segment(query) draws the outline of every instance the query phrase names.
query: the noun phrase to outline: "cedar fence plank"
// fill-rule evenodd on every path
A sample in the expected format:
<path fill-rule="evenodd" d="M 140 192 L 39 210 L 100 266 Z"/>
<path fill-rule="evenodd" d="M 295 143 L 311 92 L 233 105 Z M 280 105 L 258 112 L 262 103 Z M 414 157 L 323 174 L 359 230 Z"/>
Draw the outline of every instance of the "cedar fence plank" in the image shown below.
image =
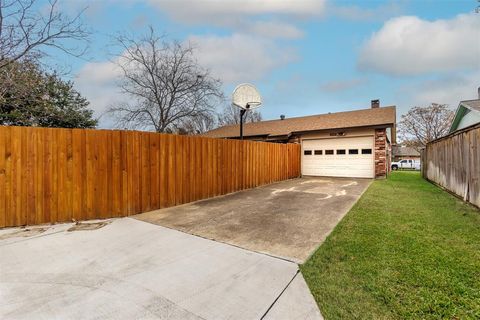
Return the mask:
<path fill-rule="evenodd" d="M 66 221 L 128 216 L 145 211 L 162 208 L 233 192 L 299 176 L 300 146 L 291 144 L 283 145 L 260 142 L 216 139 L 132 131 L 7 127 L 0 127 L 0 227 L 62 222 Z M 463 139 L 471 144 L 477 141 L 476 136 Z M 467 159 L 462 159 L 464 166 L 472 167 Z M 476 189 L 472 188 L 467 195 L 472 198 Z"/>

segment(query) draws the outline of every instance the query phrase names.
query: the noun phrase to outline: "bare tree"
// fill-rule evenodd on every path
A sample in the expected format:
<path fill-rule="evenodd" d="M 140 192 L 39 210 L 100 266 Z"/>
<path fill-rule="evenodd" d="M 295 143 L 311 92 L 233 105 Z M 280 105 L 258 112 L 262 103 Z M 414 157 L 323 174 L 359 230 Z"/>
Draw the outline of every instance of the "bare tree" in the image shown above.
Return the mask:
<path fill-rule="evenodd" d="M 196 117 L 195 119 L 191 118 L 184 119 L 177 127 L 176 132 L 180 134 L 200 134 L 214 129 L 217 125 L 215 117 L 210 114 L 209 115 Z"/>
<path fill-rule="evenodd" d="M 240 123 L 240 108 L 230 105 L 225 105 L 225 106 L 222 112 L 218 114 L 218 121 L 219 125 L 223 126 L 227 125 L 238 124 Z M 262 120 L 262 117 L 259 111 L 255 110 L 250 110 L 245 113 L 244 118 L 244 123 L 251 122 L 257 122 Z"/>
<path fill-rule="evenodd" d="M 47 7 L 45 15 L 40 13 L 39 6 L 45 6 L 44 2 L 38 3 L 37 0 L 0 0 L 0 69 L 12 63 L 24 58 L 37 58 L 45 55 L 47 48 L 55 48 L 71 55 L 79 57 L 84 54 L 87 47 L 87 41 L 89 33 L 81 22 L 81 16 L 83 11 L 71 18 L 62 13 L 57 10 L 57 0 L 51 0 L 47 2 Z M 77 40 L 74 43 L 69 40 Z"/>
<path fill-rule="evenodd" d="M 427 107 L 414 107 L 401 117 L 401 121 L 399 124 L 399 134 L 403 144 L 417 148 L 422 148 L 429 142 L 447 134 L 454 116 L 454 112 L 448 108 L 448 106 L 444 104 L 437 104 L 433 103 Z"/>
<path fill-rule="evenodd" d="M 123 52 L 116 62 L 123 72 L 123 79 L 120 83 L 121 91 L 131 97 L 132 102 L 114 106 L 108 110 L 117 117 L 117 125 L 121 127 L 152 129 L 158 132 L 176 132 L 188 122 L 215 117 L 215 107 L 223 98 L 220 81 L 212 77 L 207 69 L 202 68 L 194 58 L 194 48 L 176 41 L 167 42 L 163 36 L 157 36 L 151 27 L 149 33 L 143 37 L 137 38 L 123 35 L 116 39 Z"/>

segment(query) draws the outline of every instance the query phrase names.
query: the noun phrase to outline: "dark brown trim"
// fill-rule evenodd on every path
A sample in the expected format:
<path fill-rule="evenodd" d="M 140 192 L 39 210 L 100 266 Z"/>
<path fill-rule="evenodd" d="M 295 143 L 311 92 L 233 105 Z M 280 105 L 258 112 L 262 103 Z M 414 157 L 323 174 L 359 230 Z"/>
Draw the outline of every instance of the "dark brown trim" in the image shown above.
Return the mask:
<path fill-rule="evenodd" d="M 302 136 L 302 141 L 321 140 L 326 140 L 339 139 L 337 140 L 344 139 L 358 138 L 365 137 L 369 137 L 374 138 L 375 135 L 373 134 L 362 134 L 364 135 L 360 135 L 348 136 L 349 135 L 341 136 L 337 136 L 321 137 L 303 138 Z"/>
<path fill-rule="evenodd" d="M 280 135 L 272 136 L 268 135 L 267 137 L 266 135 L 266 139 L 270 141 L 271 140 L 287 140 L 289 139 L 289 135 Z"/>
<path fill-rule="evenodd" d="M 267 140 L 278 140 L 289 139 L 295 136 L 299 135 L 321 133 L 326 132 L 346 130 L 369 129 L 369 128 L 374 129 L 379 129 L 394 128 L 394 124 L 390 123 L 384 123 L 386 124 L 371 125 L 348 127 L 329 128 L 310 130 L 298 131 L 294 131 L 288 134 L 276 135 L 265 134 L 249 135 L 244 135 L 244 138 L 264 138 Z M 241 136 L 229 136 L 227 137 L 216 137 L 222 139 L 239 139 Z"/>
<path fill-rule="evenodd" d="M 258 138 L 267 139 L 268 135 L 243 135 L 244 139 L 254 139 Z M 216 139 L 232 139 L 236 140 L 240 139 L 240 136 L 231 136 L 227 137 L 221 137 Z"/>
<path fill-rule="evenodd" d="M 364 126 L 346 127 L 333 128 L 321 129 L 313 130 L 297 131 L 291 132 L 290 136 L 291 135 L 301 135 L 313 133 L 320 133 L 332 131 L 350 130 L 363 129 L 371 128 L 372 129 L 376 129 L 393 128 L 393 124 L 382 124 L 378 125 L 368 125 Z"/>

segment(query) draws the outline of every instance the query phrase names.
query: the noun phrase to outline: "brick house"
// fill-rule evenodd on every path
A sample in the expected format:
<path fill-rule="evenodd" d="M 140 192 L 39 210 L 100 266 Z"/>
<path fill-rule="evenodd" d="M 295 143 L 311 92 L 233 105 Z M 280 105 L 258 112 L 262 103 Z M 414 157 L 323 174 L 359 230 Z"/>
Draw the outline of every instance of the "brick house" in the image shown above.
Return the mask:
<path fill-rule="evenodd" d="M 282 117 L 278 120 L 272 120 L 244 124 L 244 139 L 249 140 L 284 143 L 289 142 L 302 144 L 302 174 L 310 176 L 327 176 L 376 178 L 385 177 L 390 169 L 392 144 L 395 144 L 396 134 L 396 106 L 380 107 L 379 100 L 373 100 L 369 109 L 324 114 L 301 117 L 289 118 Z M 209 131 L 202 135 L 215 138 L 239 139 L 239 125 L 228 125 Z"/>

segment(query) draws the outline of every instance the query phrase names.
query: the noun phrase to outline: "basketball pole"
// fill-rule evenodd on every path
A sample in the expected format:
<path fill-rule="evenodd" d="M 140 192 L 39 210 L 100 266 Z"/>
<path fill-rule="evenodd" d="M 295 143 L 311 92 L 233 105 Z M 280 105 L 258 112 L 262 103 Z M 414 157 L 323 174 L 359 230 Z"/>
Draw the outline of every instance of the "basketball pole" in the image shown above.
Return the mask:
<path fill-rule="evenodd" d="M 243 140 L 243 120 L 244 114 L 245 114 L 247 110 L 245 109 L 241 109 L 240 112 L 240 140 Z M 248 104 L 247 107 L 248 109 Z"/>

